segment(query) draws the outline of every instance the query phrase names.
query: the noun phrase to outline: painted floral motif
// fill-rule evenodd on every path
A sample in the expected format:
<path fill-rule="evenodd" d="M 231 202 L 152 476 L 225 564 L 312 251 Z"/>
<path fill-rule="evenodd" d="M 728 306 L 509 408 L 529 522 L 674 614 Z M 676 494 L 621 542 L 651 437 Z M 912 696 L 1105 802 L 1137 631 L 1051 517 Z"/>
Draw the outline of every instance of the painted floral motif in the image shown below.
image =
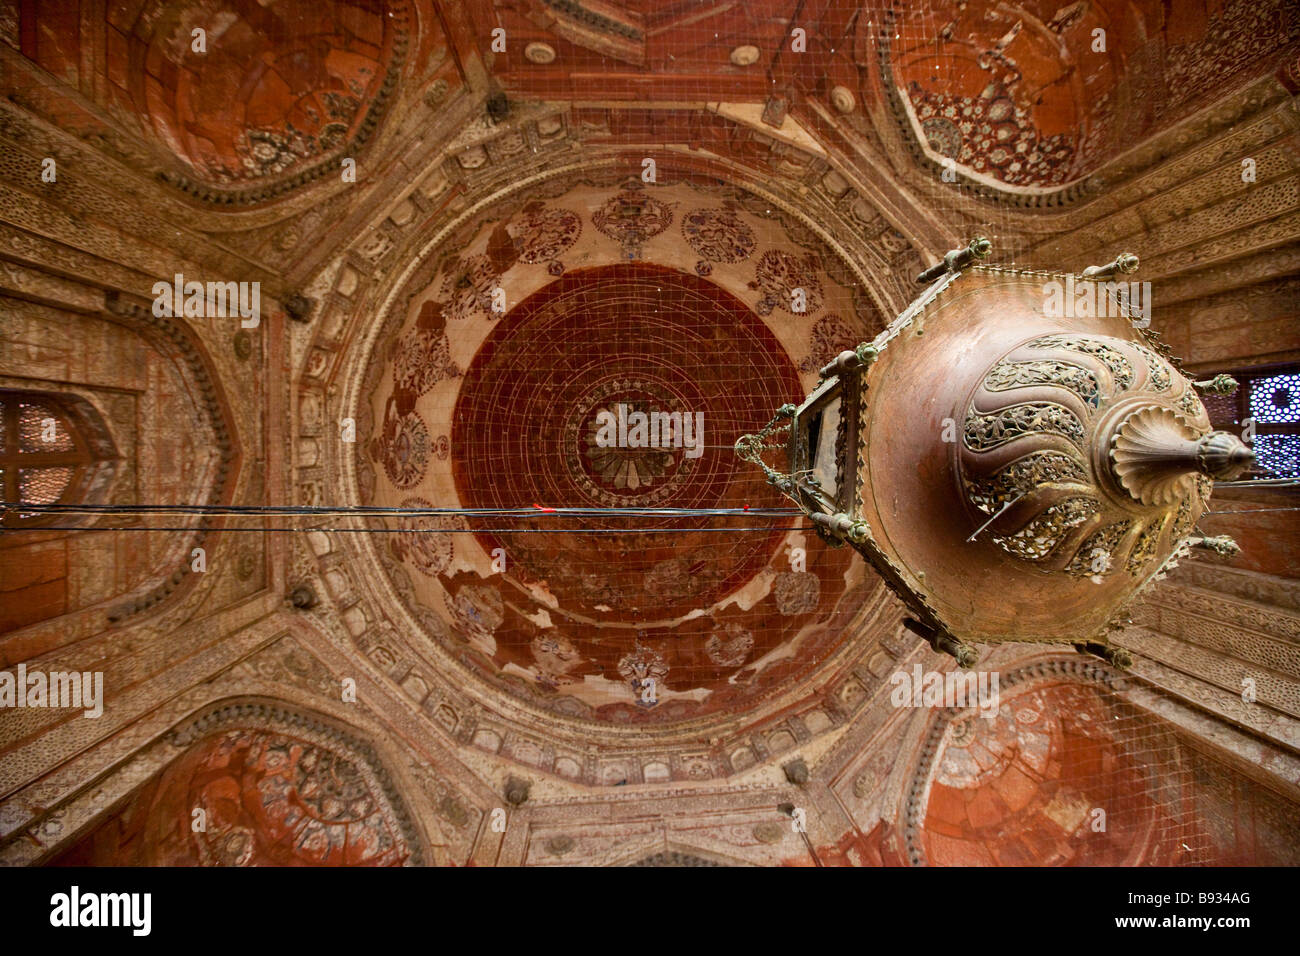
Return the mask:
<path fill-rule="evenodd" d="M 817 271 L 819 264 L 817 257 L 811 253 L 802 257 L 795 254 L 776 250 L 769 250 L 760 257 L 755 270 L 756 279 L 749 285 L 764 292 L 759 308 L 760 314 L 767 314 L 776 306 L 792 314 L 813 314 L 821 308 L 824 292 Z M 802 312 L 796 312 L 796 290 L 802 290 L 806 306 Z M 765 313 L 762 308 L 763 304 L 768 307 Z"/>
<path fill-rule="evenodd" d="M 624 603 L 627 599 L 627 595 L 625 591 L 611 583 L 605 575 L 590 573 L 585 573 L 580 576 L 578 587 L 583 600 L 588 605 L 598 609 L 602 607 L 608 609 Z"/>
<path fill-rule="evenodd" d="M 1029 110 L 1016 105 L 1010 92 L 993 82 L 978 97 L 961 97 L 925 90 L 913 81 L 909 90 L 909 96 L 922 131 L 933 151 L 967 168 L 1011 185 L 1034 186 L 1056 186 L 1069 180 L 1076 152 L 1075 137 L 1063 133 L 1043 138 L 1035 125 Z"/>
<path fill-rule="evenodd" d="M 621 677 L 626 680 L 639 701 L 648 681 L 653 680 L 655 696 L 662 690 L 663 682 L 670 670 L 665 658 L 660 652 L 637 644 L 631 653 L 623 656 L 618 663 L 618 671 Z"/>
<path fill-rule="evenodd" d="M 568 674 L 582 662 L 577 648 L 567 638 L 553 630 L 547 630 L 536 636 L 531 642 L 530 649 L 539 671 L 537 678 L 538 682 L 553 689 L 561 684 L 571 683 L 574 679 Z"/>
<path fill-rule="evenodd" d="M 668 205 L 643 191 L 628 189 L 611 198 L 592 214 L 592 221 L 599 232 L 621 243 L 626 258 L 639 258 L 641 247 L 645 242 L 665 231 L 673 222 L 673 213 Z"/>
<path fill-rule="evenodd" d="M 804 372 L 817 371 L 836 358 L 842 351 L 854 349 L 860 342 L 860 337 L 856 336 L 838 315 L 831 314 L 819 319 L 814 325 L 809 336 L 809 355 L 800 364 L 800 370 Z"/>
<path fill-rule="evenodd" d="M 589 425 L 584 454 L 597 478 L 607 487 L 619 492 L 637 493 L 649 489 L 674 471 L 681 452 L 671 448 L 672 440 L 671 432 L 660 437 L 661 447 L 632 448 L 599 445 L 597 439 L 602 427 L 594 416 Z M 654 411 L 660 411 L 643 402 L 629 401 L 625 403 L 628 416 L 637 413 L 649 415 Z M 595 411 L 617 417 L 614 409 L 606 407 Z"/>
<path fill-rule="evenodd" d="M 705 643 L 705 651 L 711 661 L 720 666 L 733 667 L 743 665 L 754 647 L 754 638 L 750 632 L 736 623 L 729 623 L 714 631 Z"/>
<path fill-rule="evenodd" d="M 706 260 L 719 263 L 736 263 L 748 259 L 756 247 L 756 238 L 754 232 L 733 207 L 725 206 L 719 209 L 702 208 L 693 210 L 683 217 L 681 228 L 684 236 L 695 252 Z"/>
<path fill-rule="evenodd" d="M 513 225 L 512 236 L 519 261 L 528 264 L 537 264 L 557 259 L 575 243 L 581 234 L 582 226 L 580 217 L 574 212 L 564 209 L 547 209 L 542 202 L 531 202 L 524 207 L 521 218 Z"/>
<path fill-rule="evenodd" d="M 403 837 L 394 807 L 387 801 L 372 774 L 349 756 L 337 753 L 309 741 L 257 730 L 233 730 L 204 742 L 181 758 L 173 777 L 188 770 L 188 787 L 184 792 L 186 820 L 191 806 L 201 806 L 208 816 L 206 832 L 188 833 L 200 864 L 222 866 L 277 865 L 331 865 L 354 866 L 399 865 L 412 854 Z M 154 848 L 154 862 L 176 865 L 196 855 L 166 837 L 163 844 Z"/>
<path fill-rule="evenodd" d="M 460 589 L 451 605 L 452 616 L 466 640 L 490 638 L 504 621 L 504 602 L 496 588 L 489 585 L 469 585 Z"/>
<path fill-rule="evenodd" d="M 410 487 L 418 483 L 424 476 L 430 449 L 430 441 L 427 427 L 416 411 L 400 416 L 390 401 L 381 435 L 372 440 L 369 449 L 372 458 L 382 463 L 386 473 L 393 485 L 400 488 Z"/>
<path fill-rule="evenodd" d="M 459 259 L 443 280 L 440 296 L 448 302 L 446 309 L 451 319 L 464 321 L 476 313 L 485 313 L 492 317 L 497 314 L 492 312 L 492 290 L 499 285 L 500 279 L 489 256 L 485 254 L 477 254 Z"/>
<path fill-rule="evenodd" d="M 631 378 L 606 381 L 593 390 L 584 401 L 574 406 L 564 425 L 565 444 L 572 450 L 566 456 L 571 475 L 592 500 L 611 506 L 641 505 L 654 506 L 673 494 L 693 472 L 698 459 L 686 457 L 683 447 L 673 447 L 677 439 L 685 446 L 695 427 L 678 413 L 677 426 L 683 428 L 682 436 L 675 436 L 671 414 L 667 424 L 660 419 L 654 430 L 645 433 L 646 445 L 642 447 L 621 447 L 597 442 L 603 426 L 600 415 L 603 411 L 617 419 L 620 406 L 629 418 L 638 412 L 645 414 L 668 411 L 680 403 L 671 393 L 649 382 Z"/>
<path fill-rule="evenodd" d="M 228 183 L 277 175 L 302 163 L 326 154 L 342 146 L 355 122 L 361 103 L 356 96 L 327 90 L 306 99 L 302 119 L 318 131 L 314 134 L 299 129 L 286 118 L 283 128 L 247 128 L 241 131 L 234 142 L 234 148 L 239 160 L 239 167 L 210 158 L 201 164 L 216 181 Z M 362 75 L 369 76 L 371 71 L 363 68 Z"/>
<path fill-rule="evenodd" d="M 815 611 L 820 601 L 820 581 L 815 574 L 808 572 L 779 572 L 776 577 L 774 593 L 779 612 L 784 616 L 791 616 Z"/>
<path fill-rule="evenodd" d="M 686 557 L 676 557 L 657 563 L 646 573 L 644 589 L 648 595 L 659 596 L 666 603 L 687 599 L 704 591 L 715 584 L 718 578 L 717 572 L 704 566 L 707 562 L 699 561 L 694 563 Z"/>
<path fill-rule="evenodd" d="M 398 560 L 409 561 L 419 572 L 432 577 L 442 573 L 450 566 L 454 551 L 453 535 L 448 530 L 466 527 L 463 519 L 450 515 L 431 516 L 403 516 L 397 520 L 401 533 L 393 536 L 393 550 Z M 431 510 L 436 506 L 422 497 L 411 497 L 402 501 L 400 507 Z"/>
<path fill-rule="evenodd" d="M 240 161 L 240 169 L 210 161 L 205 164 L 208 173 L 221 182 L 234 182 L 240 179 L 253 179 L 282 173 L 305 159 L 311 158 L 321 153 L 321 144 L 313 137 L 306 135 L 287 124 L 285 131 L 256 129 L 244 130 L 235 142 L 235 149 Z"/>
<path fill-rule="evenodd" d="M 445 331 L 445 321 L 441 305 L 435 302 L 425 302 L 414 327 L 398 339 L 394 349 L 394 377 L 395 393 L 409 393 L 409 401 L 417 398 L 439 381 L 460 376 L 460 370 L 450 359 L 449 343 Z M 399 396 L 398 404 L 406 405 Z"/>

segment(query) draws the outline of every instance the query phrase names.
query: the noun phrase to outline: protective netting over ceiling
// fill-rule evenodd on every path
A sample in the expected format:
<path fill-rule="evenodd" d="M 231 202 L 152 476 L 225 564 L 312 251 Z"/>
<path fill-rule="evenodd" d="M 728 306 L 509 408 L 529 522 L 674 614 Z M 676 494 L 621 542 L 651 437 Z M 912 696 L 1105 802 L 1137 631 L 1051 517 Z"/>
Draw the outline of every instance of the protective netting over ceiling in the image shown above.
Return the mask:
<path fill-rule="evenodd" d="M 649 266 L 616 266 L 600 272 L 574 271 L 521 304 L 492 332 L 465 376 L 450 433 L 461 500 L 470 507 L 514 507 L 529 503 L 610 508 L 773 508 L 788 503 L 732 452 L 736 439 L 770 417 L 775 408 L 801 398 L 802 388 L 796 369 L 762 322 L 704 279 Z M 734 591 L 770 562 L 793 520 L 679 520 L 611 517 L 589 521 L 589 535 L 503 534 L 487 537 L 488 551 L 502 545 L 534 580 L 542 580 L 563 604 L 594 618 L 631 622 L 673 618 Z M 544 519 L 526 524 L 524 531 L 545 530 Z"/>
<path fill-rule="evenodd" d="M 818 235 L 807 182 L 833 193 L 847 182 L 802 177 L 821 149 L 811 132 L 864 136 L 924 206 L 929 222 L 924 260 L 978 234 L 990 238 L 1000 268 L 1035 262 L 1034 239 L 1024 234 L 1025 206 L 1053 207 L 1136 132 L 1153 130 L 1174 113 L 1142 107 L 1140 121 L 1120 128 L 1114 116 L 1134 103 L 1135 40 L 1118 5 L 1013 12 L 977 4 L 915 4 L 896 9 L 831 4 L 808 10 L 771 7 L 690 18 L 682 10 L 616 4 L 584 27 L 612 38 L 606 46 L 519 42 L 531 29 L 511 11 L 495 10 L 507 40 L 492 63 L 510 102 L 524 104 L 566 88 L 580 102 L 583 77 L 606 76 L 611 98 L 622 98 L 636 66 L 653 71 L 663 97 L 693 77 L 720 103 L 699 115 L 728 117 L 731 141 L 686 110 L 608 110 L 577 104 L 570 118 L 594 146 L 619 153 L 614 174 L 568 186 L 558 177 L 526 187 L 459 228 L 403 296 L 398 326 L 381 334 L 359 427 L 359 482 L 364 502 L 406 508 L 733 508 L 741 516 L 568 515 L 561 529 L 552 517 L 411 516 L 380 549 L 394 580 L 428 633 L 529 702 L 574 715 L 623 720 L 686 718 L 778 691 L 844 644 L 849 623 L 876 610 L 861 599 L 878 581 L 850 556 L 823 548 L 802 518 L 769 515 L 745 522 L 745 512 L 785 504 L 759 472 L 735 458 L 734 440 L 761 428 L 779 407 L 808 395 L 824 362 L 874 335 L 893 314 L 877 314 L 859 283 L 891 288 L 873 299 L 900 307 L 896 272 L 879 261 L 840 262 Z M 774 139 L 792 157 L 771 187 L 794 199 L 787 215 L 724 181 L 685 184 L 674 170 L 690 162 L 671 141 L 742 164 L 754 159 L 746 128 Z M 523 137 L 467 147 L 457 160 L 472 190 L 475 177 L 509 191 L 488 165 L 499 152 L 525 158 Z M 917 255 L 912 213 L 895 207 L 880 239 Z M 844 128 L 817 127 L 816 110 L 790 111 L 803 98 L 830 109 Z M 1089 262 L 1060 262 L 1052 268 L 1076 273 Z"/>
<path fill-rule="evenodd" d="M 1169 723 L 1132 701 L 1132 682 L 1113 679 L 1091 669 L 1040 665 L 1001 673 L 997 708 L 941 711 L 929 729 L 928 745 L 912 779 L 905 828 L 908 863 L 935 865 L 1193 865 L 1280 862 L 1290 858 L 1298 834 L 1283 799 L 1182 739 Z"/>
<path fill-rule="evenodd" d="M 420 305 L 414 322 L 394 339 L 391 385 L 381 379 L 373 407 L 381 428 L 364 450 L 375 466 L 374 504 L 407 508 L 458 506 L 468 513 L 402 519 L 383 553 L 412 583 L 412 606 L 432 636 L 454 649 L 467 649 L 484 674 L 533 702 L 560 712 L 609 720 L 685 719 L 781 692 L 826 660 L 879 587 L 847 550 L 829 550 L 809 532 L 784 498 L 733 451 L 737 438 L 762 427 L 780 406 L 801 400 L 816 372 L 789 353 L 815 322 L 794 311 L 779 278 L 766 278 L 755 234 L 732 214 L 732 231 L 746 242 L 694 247 L 677 229 L 641 254 L 657 261 L 700 252 L 757 279 L 745 282 L 647 262 L 623 262 L 621 230 L 598 228 L 607 203 L 600 194 L 591 200 L 601 254 L 565 250 L 563 268 L 503 314 L 473 307 L 475 318 L 453 319 L 438 295 Z M 811 312 L 824 316 L 828 288 L 808 280 Z M 718 207 L 673 211 L 663 204 L 663 215 L 698 223 Z M 610 260 L 616 264 L 570 268 L 567 262 Z M 486 335 L 467 350 L 458 333 Z M 727 284 L 758 304 L 758 311 L 727 289 Z M 628 229 L 645 207 L 622 220 Z M 535 234 L 519 231 L 525 249 Z M 534 202 L 524 218 L 542 215 Z M 426 359 L 439 371 L 422 375 Z"/>

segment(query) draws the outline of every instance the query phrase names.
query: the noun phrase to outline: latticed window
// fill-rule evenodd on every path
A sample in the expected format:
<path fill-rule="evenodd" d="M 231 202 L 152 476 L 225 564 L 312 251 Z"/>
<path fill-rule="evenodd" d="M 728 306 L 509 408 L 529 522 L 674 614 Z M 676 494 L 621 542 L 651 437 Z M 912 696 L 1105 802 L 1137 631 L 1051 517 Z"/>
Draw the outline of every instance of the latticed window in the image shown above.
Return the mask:
<path fill-rule="evenodd" d="M 1256 453 L 1256 467 L 1250 477 L 1269 479 L 1300 477 L 1300 367 L 1294 366 L 1266 371 L 1232 372 L 1241 385 L 1233 396 L 1202 395 L 1214 426 L 1249 438 L 1248 422 L 1253 424 L 1254 439 L 1250 442 Z"/>
<path fill-rule="evenodd" d="M 56 397 L 39 393 L 0 390 L 0 483 L 4 501 L 37 504 L 67 503 L 78 499 L 87 465 L 95 458 L 86 442 Z M 5 525 L 34 523 L 35 515 L 18 511 L 5 517 Z"/>

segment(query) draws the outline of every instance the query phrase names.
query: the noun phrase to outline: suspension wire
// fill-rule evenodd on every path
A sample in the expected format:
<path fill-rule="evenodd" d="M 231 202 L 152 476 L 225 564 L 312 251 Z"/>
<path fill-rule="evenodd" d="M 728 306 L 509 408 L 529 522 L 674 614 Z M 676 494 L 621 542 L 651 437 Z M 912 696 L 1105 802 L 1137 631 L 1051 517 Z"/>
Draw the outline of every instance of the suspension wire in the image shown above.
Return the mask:
<path fill-rule="evenodd" d="M 521 534 L 525 533 L 556 534 L 570 533 L 579 534 L 669 534 L 678 531 L 688 531 L 692 534 L 702 533 L 769 532 L 780 529 L 780 525 L 760 527 L 652 528 L 437 528 L 411 529 L 383 528 L 350 528 L 326 526 L 280 527 L 227 527 L 209 530 L 223 532 L 295 532 L 318 531 L 332 533 L 384 534 L 423 533 L 449 534 L 462 533 Z M 115 526 L 75 526 L 41 526 L 4 529 L 0 530 L 31 532 L 56 531 L 81 532 L 105 531 L 180 532 L 199 530 L 196 526 Z"/>
<path fill-rule="evenodd" d="M 117 515 L 298 517 L 303 516 L 330 517 L 426 517 L 449 516 L 478 517 L 538 517 L 550 515 L 584 517 L 647 517 L 651 518 L 760 516 L 767 517 L 793 517 L 803 513 L 798 508 L 780 507 L 702 508 L 698 509 L 678 508 L 547 507 L 539 505 L 511 508 L 422 508 L 375 506 L 263 506 L 259 505 L 45 504 L 0 501 L 0 509 L 18 511 L 26 515 L 53 515 L 96 516 Z"/>
<path fill-rule="evenodd" d="M 1254 487 L 1279 488 L 1300 487 L 1300 478 L 1277 478 L 1275 479 L 1249 479 L 1229 481 L 1214 481 L 1214 488 L 1245 488 Z"/>
<path fill-rule="evenodd" d="M 395 519 L 436 517 L 541 519 L 548 518 L 607 519 L 616 518 L 669 519 L 742 518 L 754 520 L 775 519 L 775 523 L 767 526 L 691 528 L 694 532 L 770 532 L 780 529 L 782 521 L 804 515 L 798 508 L 658 508 L 546 507 L 539 505 L 520 508 L 423 508 L 372 506 L 167 505 L 151 504 L 35 504 L 0 501 L 0 514 L 16 512 L 26 516 L 98 517 L 119 516 L 161 517 L 327 518 Z M 672 533 L 672 527 L 604 528 L 495 527 L 489 528 L 435 527 L 431 528 L 343 527 L 328 525 L 281 525 L 266 527 L 220 527 L 220 532 L 315 532 L 376 534 L 391 533 L 587 534 Z M 199 530 L 199 525 L 132 525 L 90 526 L 57 524 L 33 526 L 18 526 L 0 531 L 80 532 L 85 531 L 185 532 Z"/>

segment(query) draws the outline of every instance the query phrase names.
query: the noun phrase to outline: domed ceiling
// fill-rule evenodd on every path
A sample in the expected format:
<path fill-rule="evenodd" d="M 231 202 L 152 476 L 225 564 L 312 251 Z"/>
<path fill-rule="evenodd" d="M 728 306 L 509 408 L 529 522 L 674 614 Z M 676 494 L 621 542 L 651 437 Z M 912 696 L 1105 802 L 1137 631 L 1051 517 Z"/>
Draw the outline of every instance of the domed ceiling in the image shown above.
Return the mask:
<path fill-rule="evenodd" d="M 1005 186 L 1037 188 L 1061 186 L 1086 175 L 1147 136 L 1196 110 L 1229 77 L 1239 83 L 1273 67 L 1273 56 L 1293 43 L 1300 26 L 1294 5 L 1240 1 L 1212 4 L 1197 0 L 1157 3 L 1146 0 L 1083 0 L 1066 4 L 1054 1 L 1006 7 L 978 2 L 908 4 L 902 12 L 875 12 L 887 69 L 905 103 L 912 132 L 940 159 L 950 159 L 964 170 Z"/>
<path fill-rule="evenodd" d="M 337 169 L 340 156 L 356 157 L 379 134 L 384 116 L 410 81 L 425 85 L 435 108 L 466 78 L 466 57 L 477 57 L 511 97 L 589 104 L 608 101 L 709 102 L 762 110 L 763 122 L 789 131 L 786 116 L 830 139 L 859 130 L 860 120 L 887 105 L 909 148 L 926 166 L 950 158 L 962 171 L 1002 190 L 1054 190 L 1094 173 L 1102 164 L 1206 105 L 1217 89 L 1254 80 L 1295 49 L 1300 13 L 1286 1 L 1090 0 L 1000 5 L 981 0 L 903 5 L 832 3 L 810 8 L 794 0 L 746 4 L 555 3 L 545 0 L 469 4 L 460 22 L 424 0 L 196 0 L 150 3 L 108 2 L 100 17 L 80 14 L 75 4 L 31 4 L 0 20 L 0 39 L 87 98 L 58 112 L 60 124 L 138 161 L 143 158 L 126 140 L 142 133 L 164 178 L 203 200 L 221 203 L 263 202 Z M 801 50 L 793 49 L 793 30 L 804 30 Z M 195 49 L 197 29 L 204 30 L 204 48 Z"/>
<path fill-rule="evenodd" d="M 916 294 L 915 274 L 978 229 L 1015 268 L 1072 268 L 1134 250 L 1199 365 L 1294 361 L 1294 211 L 1297 6 L 1288 0 L 1163 0 L 655 3 L 644 0 L 111 0 L 1 3 L 7 297 L 26 330 L 10 367 L 68 390 L 115 390 L 109 428 L 150 424 L 121 403 L 169 408 L 121 377 L 134 351 L 90 328 L 143 329 L 160 360 L 188 362 L 153 384 L 192 398 L 212 427 L 213 504 L 322 506 L 267 534 L 202 520 L 208 571 L 168 577 L 139 564 L 154 552 L 107 533 L 19 569 L 37 596 L 54 564 L 81 602 L 43 620 L 9 639 L 10 658 L 106 672 L 107 721 L 32 709 L 6 722 L 0 860 L 156 864 L 583 863 L 688 858 L 773 863 L 1294 862 L 1294 672 L 1295 587 L 1268 513 L 1249 526 L 1269 574 L 1189 561 L 1125 633 L 1141 670 L 1122 687 L 1077 654 L 998 648 L 985 662 L 1005 679 L 991 719 L 897 705 L 890 690 L 899 671 L 952 667 L 902 625 L 903 608 L 864 560 L 821 543 L 732 449 L 817 383 L 819 366 L 880 330 Z M 147 290 L 181 265 L 196 278 L 263 282 L 260 331 L 210 321 L 152 322 Z M 169 463 L 204 436 L 174 420 L 136 450 L 140 502 L 195 490 Z M 601 424 L 619 413 L 667 416 L 679 446 L 608 447 Z M 359 503 L 431 511 L 375 520 L 333 512 Z M 1259 705 L 1242 702 L 1240 674 L 1261 672 Z M 952 191 L 935 170 L 948 157 L 968 180 Z M 1258 160 L 1259 184 L 1238 181 L 1236 158 Z M 340 157 L 358 158 L 356 180 L 338 179 Z M 38 177 L 44 158 L 58 159 L 58 180 Z M 1091 828 L 1095 808 L 1112 814 L 1108 832 Z M 808 811 L 797 833 L 784 806 Z"/>
<path fill-rule="evenodd" d="M 331 158 L 373 126 L 374 118 L 366 119 L 394 58 L 394 14 L 387 3 L 375 2 L 321 4 L 291 0 L 268 5 L 249 0 L 231 0 L 219 4 L 169 5 L 165 14 L 151 23 L 143 14 L 135 23 L 129 39 L 131 58 L 144 65 L 143 88 L 144 105 L 153 130 L 205 181 L 228 186 L 273 177 Z M 210 38 L 203 53 L 193 51 L 192 29 L 204 28 Z"/>
<path fill-rule="evenodd" d="M 207 716 L 207 734 L 187 730 L 181 754 L 143 786 L 128 805 L 116 809 L 74 847 L 53 861 L 56 866 L 386 866 L 424 862 L 418 827 L 371 748 L 338 731 L 304 720 L 293 734 L 258 725 L 253 706 L 244 706 Z M 204 826 L 191 825 L 201 810 Z"/>
<path fill-rule="evenodd" d="M 815 385 L 820 365 L 881 327 L 875 309 L 823 247 L 796 244 L 770 207 L 742 193 L 630 182 L 578 187 L 553 198 L 520 200 L 408 283 L 410 305 L 386 327 L 370 356 L 368 398 L 358 419 L 358 478 L 364 503 L 384 506 L 532 510 L 529 516 L 462 515 L 409 518 L 377 543 L 385 568 L 427 637 L 468 662 L 479 677 L 536 707 L 604 723 L 661 723 L 744 709 L 806 677 L 838 647 L 872 580 L 847 549 L 834 551 L 798 529 L 795 518 L 744 513 L 785 506 L 780 495 L 733 454 L 734 442 Z M 603 424 L 640 413 L 665 415 L 665 433 L 647 447 L 612 447 L 600 437 Z M 547 515 L 537 508 L 736 509 L 737 515 L 657 517 Z"/>
<path fill-rule="evenodd" d="M 927 746 L 912 781 L 905 841 L 911 862 L 945 866 L 1036 865 L 1185 865 L 1196 862 L 1208 843 L 1203 821 L 1183 816 L 1181 806 L 1188 798 L 1185 780 L 1178 772 L 1157 773 L 1154 768 L 1177 765 L 1177 742 L 1166 731 L 1097 686 L 1032 668 L 1007 673 L 995 714 L 944 714 L 930 730 Z"/>
<path fill-rule="evenodd" d="M 76 5 L 50 4 L 23 11 L 17 38 L 22 51 L 51 73 L 76 83 L 92 95 L 102 113 L 71 109 L 63 119 L 87 135 L 106 135 L 105 115 L 149 139 L 165 153 L 164 178 L 209 201 L 259 200 L 338 168 L 339 156 L 354 155 L 373 135 L 394 91 L 404 61 L 412 15 L 407 0 L 342 0 L 326 3 L 303 0 L 194 0 L 178 3 L 151 0 L 145 3 L 107 3 L 101 20 L 78 15 Z M 106 134 L 115 147 L 127 148 L 117 136 Z"/>

